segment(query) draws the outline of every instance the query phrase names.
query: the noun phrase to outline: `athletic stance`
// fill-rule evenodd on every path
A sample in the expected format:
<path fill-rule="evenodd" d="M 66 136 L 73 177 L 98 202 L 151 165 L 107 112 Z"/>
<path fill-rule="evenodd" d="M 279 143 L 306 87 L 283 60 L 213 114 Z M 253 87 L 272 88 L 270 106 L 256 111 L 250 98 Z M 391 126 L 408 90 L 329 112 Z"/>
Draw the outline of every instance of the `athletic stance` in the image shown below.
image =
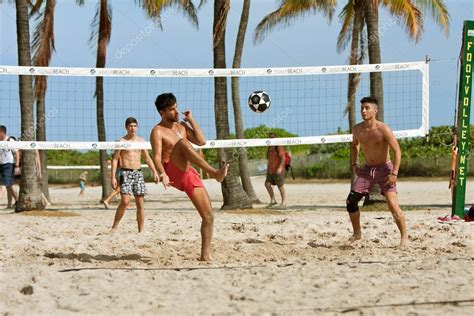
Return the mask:
<path fill-rule="evenodd" d="M 265 186 L 270 196 L 270 202 L 267 206 L 267 209 L 277 205 L 274 192 L 272 185 L 276 185 L 278 187 L 281 197 L 281 203 L 278 209 L 285 209 L 286 205 L 285 201 L 286 195 L 284 184 L 285 180 L 285 150 L 283 146 L 270 146 L 267 151 L 267 173 L 265 182 Z M 273 132 L 269 134 L 269 138 L 275 138 L 276 134 Z"/>
<path fill-rule="evenodd" d="M 353 128 L 353 135 L 351 159 L 353 171 L 357 174 L 357 178 L 352 185 L 351 190 L 346 202 L 353 229 L 353 235 L 350 240 L 352 241 L 361 239 L 360 214 L 358 203 L 364 195 L 367 195 L 375 184 L 379 185 L 397 225 L 401 235 L 400 247 L 404 247 L 408 245 L 408 237 L 404 214 L 398 204 L 397 197 L 396 183 L 401 159 L 401 153 L 399 145 L 390 128 L 385 124 L 376 120 L 376 114 L 378 111 L 377 99 L 373 97 L 366 97 L 361 100 L 361 114 L 363 119 L 362 123 L 356 124 Z M 359 149 L 361 148 L 365 157 L 365 165 L 360 168 L 358 163 Z M 390 160 L 390 148 L 394 155 L 393 164 Z"/>
<path fill-rule="evenodd" d="M 125 211 L 129 205 L 131 195 L 135 196 L 135 201 L 137 208 L 137 214 L 138 232 L 143 232 L 144 228 L 144 197 L 146 194 L 146 187 L 142 170 L 141 169 L 141 156 L 143 156 L 154 176 L 155 182 L 158 182 L 158 175 L 152 160 L 147 150 L 135 149 L 137 150 L 115 150 L 113 155 L 111 175 L 111 182 L 114 190 L 116 190 L 120 184 L 121 202 L 117 208 L 111 232 L 116 232 L 120 221 L 123 216 Z M 144 142 L 145 140 L 137 135 L 138 123 L 135 118 L 129 117 L 125 122 L 125 127 L 128 134 L 121 138 L 120 141 L 129 142 Z M 117 167 L 119 159 L 120 159 L 121 172 L 119 176 L 119 185 L 116 178 Z"/>
<path fill-rule="evenodd" d="M 198 173 L 190 164 L 193 163 L 221 183 L 227 174 L 228 164 L 224 164 L 221 169 L 214 169 L 195 151 L 191 144 L 203 145 L 207 142 L 202 131 L 189 110 L 184 112 L 184 122 L 179 123 L 179 112 L 175 96 L 171 93 L 165 93 L 158 96 L 155 102 L 157 110 L 161 116 L 161 121 L 152 129 L 150 138 L 153 151 L 153 159 L 161 181 L 166 188 L 170 185 L 186 193 L 198 211 L 202 219 L 201 231 L 202 243 L 200 261 L 211 261 L 211 243 L 213 232 L 214 217 L 210 199 Z"/>

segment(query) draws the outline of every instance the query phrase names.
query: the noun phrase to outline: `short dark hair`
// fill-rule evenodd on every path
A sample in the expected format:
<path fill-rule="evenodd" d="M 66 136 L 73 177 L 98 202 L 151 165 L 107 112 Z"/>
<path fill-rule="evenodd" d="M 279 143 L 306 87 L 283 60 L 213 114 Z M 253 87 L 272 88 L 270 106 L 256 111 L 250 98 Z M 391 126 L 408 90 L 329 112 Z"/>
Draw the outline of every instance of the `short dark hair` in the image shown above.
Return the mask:
<path fill-rule="evenodd" d="M 361 104 L 366 103 L 370 103 L 374 104 L 378 106 L 379 102 L 378 104 L 378 99 L 376 97 L 372 96 L 369 96 L 362 98 L 360 101 Z"/>
<path fill-rule="evenodd" d="M 155 105 L 158 112 L 163 111 L 168 107 L 173 106 L 177 102 L 176 98 L 173 93 L 165 93 L 158 95 L 157 99 L 156 97 Z"/>
<path fill-rule="evenodd" d="M 125 127 L 129 127 L 127 126 L 133 123 L 136 123 L 138 126 L 138 120 L 137 122 L 136 118 L 132 117 L 130 117 L 126 119 L 125 123 Z"/>
<path fill-rule="evenodd" d="M 2 132 L 6 134 L 7 133 L 7 129 L 6 126 L 2 125 L 0 125 L 0 132 Z"/>

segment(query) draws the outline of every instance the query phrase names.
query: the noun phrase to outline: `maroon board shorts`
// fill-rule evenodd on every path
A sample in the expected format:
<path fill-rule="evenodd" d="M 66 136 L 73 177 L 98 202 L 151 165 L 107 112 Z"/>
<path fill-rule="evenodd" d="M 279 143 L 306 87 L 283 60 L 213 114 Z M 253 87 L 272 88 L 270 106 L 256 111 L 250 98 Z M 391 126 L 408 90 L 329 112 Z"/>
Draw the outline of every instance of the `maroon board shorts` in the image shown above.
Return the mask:
<path fill-rule="evenodd" d="M 360 168 L 355 181 L 352 186 L 351 190 L 360 193 L 364 194 L 368 194 L 374 185 L 378 184 L 380 187 L 382 195 L 386 192 L 397 192 L 396 184 L 389 185 L 384 183 L 387 181 L 387 177 L 389 176 L 393 169 L 393 165 L 391 161 L 387 161 L 386 163 L 376 166 L 370 166 L 366 164 L 361 168 Z"/>

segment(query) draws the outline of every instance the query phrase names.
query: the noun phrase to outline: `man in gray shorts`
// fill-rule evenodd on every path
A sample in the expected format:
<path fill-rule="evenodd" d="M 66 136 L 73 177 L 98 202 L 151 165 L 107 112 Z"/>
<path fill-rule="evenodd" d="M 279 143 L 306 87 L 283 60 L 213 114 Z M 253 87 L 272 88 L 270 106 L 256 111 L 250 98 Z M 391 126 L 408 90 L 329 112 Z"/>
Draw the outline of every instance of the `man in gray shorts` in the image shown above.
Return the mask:
<path fill-rule="evenodd" d="M 267 155 L 268 162 L 267 167 L 267 174 L 265 184 L 265 186 L 271 198 L 270 203 L 266 206 L 269 208 L 277 205 L 272 185 L 276 185 L 280 191 L 281 197 L 281 203 L 278 208 L 282 209 L 286 208 L 285 200 L 286 196 L 286 193 L 284 185 L 285 175 L 285 150 L 283 146 L 271 146 L 268 148 Z M 270 139 L 276 137 L 276 134 L 272 132 L 269 135 Z"/>
<path fill-rule="evenodd" d="M 366 97 L 361 100 L 361 114 L 364 122 L 357 124 L 353 127 L 353 139 L 351 147 L 351 159 L 353 171 L 357 177 L 351 188 L 351 192 L 347 198 L 346 203 L 353 229 L 353 236 L 349 239 L 352 241 L 361 239 L 360 214 L 358 203 L 364 195 L 367 195 L 375 184 L 379 185 L 386 199 L 388 207 L 394 218 L 401 235 L 400 247 L 404 247 L 408 245 L 408 237 L 404 213 L 400 208 L 398 203 L 396 185 L 401 158 L 401 151 L 398 143 L 390 128 L 386 125 L 376 119 L 376 114 L 378 110 L 377 99 L 373 97 Z M 359 149 L 362 149 L 365 157 L 365 165 L 360 168 L 358 163 Z M 390 150 L 393 150 L 393 164 L 390 160 Z"/>
<path fill-rule="evenodd" d="M 113 157 L 111 171 L 111 180 L 113 189 L 116 190 L 120 184 L 121 202 L 117 208 L 111 232 L 116 232 L 120 221 L 123 216 L 125 211 L 129 205 L 131 195 L 135 196 L 135 201 L 137 208 L 137 215 L 138 231 L 141 232 L 144 230 L 144 197 L 146 193 L 146 188 L 142 170 L 141 169 L 141 159 L 142 155 L 153 174 L 155 182 L 159 182 L 159 178 L 153 162 L 147 150 L 141 150 L 115 150 Z M 125 121 L 125 127 L 128 134 L 121 138 L 120 141 L 131 142 L 144 142 L 145 140 L 137 135 L 138 123 L 135 118 L 131 117 Z M 121 173 L 117 183 L 116 174 L 119 158 L 121 165 Z"/>

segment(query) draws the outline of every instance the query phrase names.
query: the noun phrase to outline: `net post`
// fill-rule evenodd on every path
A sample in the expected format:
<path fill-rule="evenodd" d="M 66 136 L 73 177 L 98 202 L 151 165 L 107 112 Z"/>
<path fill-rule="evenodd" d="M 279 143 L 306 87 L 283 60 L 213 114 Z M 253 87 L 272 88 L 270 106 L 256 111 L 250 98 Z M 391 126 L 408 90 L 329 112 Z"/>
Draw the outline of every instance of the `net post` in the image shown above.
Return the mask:
<path fill-rule="evenodd" d="M 465 196 L 467 182 L 468 160 L 470 137 L 470 114 L 471 102 L 472 78 L 474 63 L 474 21 L 465 20 L 463 28 L 463 38 L 461 54 L 461 64 L 459 92 L 458 106 L 457 131 L 457 144 L 458 152 L 455 185 L 454 190 L 452 208 L 452 215 L 464 216 Z"/>

